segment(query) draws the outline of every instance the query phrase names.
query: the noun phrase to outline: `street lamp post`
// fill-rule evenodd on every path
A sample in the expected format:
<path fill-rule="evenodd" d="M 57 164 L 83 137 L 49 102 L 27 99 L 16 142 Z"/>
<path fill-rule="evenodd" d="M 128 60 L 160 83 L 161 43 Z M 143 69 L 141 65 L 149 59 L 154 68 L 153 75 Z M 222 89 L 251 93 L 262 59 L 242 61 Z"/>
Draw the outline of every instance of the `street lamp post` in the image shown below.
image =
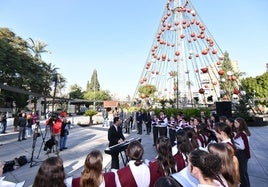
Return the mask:
<path fill-rule="evenodd" d="M 255 103 L 256 97 L 255 99 L 256 95 L 256 91 L 254 89 L 253 92 L 253 106 L 255 109 Z"/>
<path fill-rule="evenodd" d="M 96 96 L 95 98 L 96 90 L 96 77 L 94 77 L 94 104 L 93 102 L 94 109 L 95 111 L 95 104 Z"/>
<path fill-rule="evenodd" d="M 54 112 L 54 108 L 55 102 L 56 92 L 58 81 L 58 76 L 56 73 L 53 78 L 54 84 L 54 89 L 52 101 L 52 112 Z"/>

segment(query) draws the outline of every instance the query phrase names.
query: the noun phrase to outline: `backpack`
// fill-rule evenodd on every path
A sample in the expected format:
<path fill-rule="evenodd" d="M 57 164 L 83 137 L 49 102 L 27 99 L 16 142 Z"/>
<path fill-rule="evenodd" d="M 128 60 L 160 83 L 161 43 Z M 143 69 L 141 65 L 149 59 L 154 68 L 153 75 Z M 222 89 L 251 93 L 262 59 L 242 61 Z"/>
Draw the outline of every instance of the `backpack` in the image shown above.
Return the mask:
<path fill-rule="evenodd" d="M 24 155 L 23 155 L 19 157 L 18 160 L 19 165 L 22 166 L 28 163 L 27 157 Z"/>
<path fill-rule="evenodd" d="M 16 161 L 13 160 L 5 162 L 3 169 L 3 173 L 10 171 L 13 171 L 14 169 L 15 162 Z"/>
<path fill-rule="evenodd" d="M 56 144 L 55 141 L 54 137 L 52 135 L 51 139 L 50 139 L 47 141 L 46 141 L 44 149 L 44 151 L 47 151 L 47 149 L 52 149 L 52 147 Z"/>

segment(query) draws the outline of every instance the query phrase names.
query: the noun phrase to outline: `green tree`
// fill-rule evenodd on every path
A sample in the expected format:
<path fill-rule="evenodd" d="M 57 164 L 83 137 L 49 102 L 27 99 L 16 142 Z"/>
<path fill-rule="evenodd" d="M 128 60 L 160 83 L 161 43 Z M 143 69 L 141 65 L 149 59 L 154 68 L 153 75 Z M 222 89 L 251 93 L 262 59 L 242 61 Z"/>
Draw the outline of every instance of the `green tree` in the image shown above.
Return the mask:
<path fill-rule="evenodd" d="M 0 28 L 0 64 L 1 68 L 0 73 L 0 82 L 5 83 L 10 86 L 30 91 L 35 89 L 33 86 L 36 79 L 37 79 L 35 73 L 37 72 L 41 72 L 39 66 L 35 65 L 31 56 L 27 51 L 26 42 L 25 41 L 7 28 Z M 15 101 L 18 108 L 23 108 L 27 104 L 28 96 L 21 97 L 19 93 L 16 93 L 8 91 L 3 91 L 1 92 L 3 99 L 4 97 L 6 101 L 8 98 L 12 98 L 14 102 Z"/>
<path fill-rule="evenodd" d="M 89 110 L 86 110 L 84 115 L 87 116 L 89 116 L 89 124 L 93 124 L 93 122 L 92 117 L 98 113 L 96 110 L 91 110 L 93 109 Z"/>
<path fill-rule="evenodd" d="M 222 96 L 227 96 L 228 100 L 231 100 L 234 93 L 237 91 L 238 94 L 239 92 L 240 83 L 241 84 L 239 80 L 240 80 L 241 76 L 245 75 L 245 73 L 243 72 L 235 71 L 235 70 L 231 62 L 231 60 L 228 52 L 225 52 L 224 55 L 224 59 L 222 64 L 222 68 L 224 71 L 224 75 L 221 76 L 220 87 L 222 91 Z"/>
<path fill-rule="evenodd" d="M 84 99 L 86 99 L 92 101 L 100 101 L 111 100 L 111 97 L 109 91 L 105 91 L 106 90 L 102 91 L 98 91 L 94 93 L 95 92 L 89 91 L 84 93 Z"/>
<path fill-rule="evenodd" d="M 27 46 L 29 47 L 27 48 L 31 50 L 36 61 L 39 61 L 37 62 L 41 61 L 41 54 L 44 53 L 49 53 L 48 49 L 47 51 L 46 48 L 49 45 L 44 42 L 39 40 L 34 41 L 32 38 L 29 38 L 29 41 Z"/>
<path fill-rule="evenodd" d="M 142 98 L 149 97 L 153 97 L 153 96 L 156 91 L 156 87 L 155 85 L 147 84 L 145 85 L 141 85 L 138 90 L 139 92 L 140 97 Z"/>
<path fill-rule="evenodd" d="M 1 66 L 0 75 L 0 82 L 5 83 L 10 86 L 37 93 L 47 96 L 50 96 L 51 94 L 53 83 L 54 72 L 51 64 L 45 63 L 41 58 L 41 54 L 47 51 L 43 48 L 48 45 L 41 46 L 42 42 L 31 42 L 37 45 L 31 45 L 20 37 L 18 36 L 7 28 L 0 28 L 0 68 Z M 27 105 L 27 101 L 29 98 L 27 95 L 21 96 L 21 94 L 8 91 L 1 91 L 2 98 L 7 99 L 8 97 L 12 97 L 16 103 L 16 104 L 19 109 L 23 109 Z M 62 84 L 64 79 L 61 79 Z"/>
<path fill-rule="evenodd" d="M 91 75 L 91 80 L 89 84 L 87 84 L 87 91 L 100 91 L 100 85 L 98 79 L 97 72 L 96 68 L 93 72 L 92 77 Z"/>
<path fill-rule="evenodd" d="M 110 100 L 111 98 L 109 91 L 103 90 L 100 89 L 100 86 L 97 75 L 97 71 L 95 69 L 92 74 L 90 84 L 88 81 L 87 84 L 87 88 L 85 93 L 84 94 L 83 98 L 92 101 L 99 101 Z"/>
<path fill-rule="evenodd" d="M 254 104 L 258 104 L 268 106 L 268 102 L 267 98 L 268 94 L 268 72 L 265 73 L 259 76 L 245 78 L 241 80 L 242 86 L 242 87 L 246 92 L 247 95 L 254 100 Z M 255 100 L 256 98 L 256 102 Z"/>
<path fill-rule="evenodd" d="M 73 99 L 83 99 L 83 95 L 82 88 L 76 84 L 75 85 L 71 85 L 70 88 L 69 97 Z"/>

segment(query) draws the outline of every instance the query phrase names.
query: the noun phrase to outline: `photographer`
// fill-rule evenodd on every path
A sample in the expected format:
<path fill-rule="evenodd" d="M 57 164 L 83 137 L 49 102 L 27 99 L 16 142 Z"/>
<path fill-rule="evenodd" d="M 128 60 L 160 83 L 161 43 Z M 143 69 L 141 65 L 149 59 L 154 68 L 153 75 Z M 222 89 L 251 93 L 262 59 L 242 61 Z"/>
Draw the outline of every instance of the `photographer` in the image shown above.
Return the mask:
<path fill-rule="evenodd" d="M 54 139 L 56 147 L 56 153 L 58 156 L 59 151 L 58 148 L 60 140 L 60 135 L 62 127 L 62 120 L 58 117 L 57 117 L 54 122 L 52 126 L 52 135 Z"/>
<path fill-rule="evenodd" d="M 68 148 L 66 146 L 67 137 L 69 134 L 69 128 L 68 123 L 66 118 L 63 118 L 61 130 L 60 137 L 60 151 L 61 151 Z"/>

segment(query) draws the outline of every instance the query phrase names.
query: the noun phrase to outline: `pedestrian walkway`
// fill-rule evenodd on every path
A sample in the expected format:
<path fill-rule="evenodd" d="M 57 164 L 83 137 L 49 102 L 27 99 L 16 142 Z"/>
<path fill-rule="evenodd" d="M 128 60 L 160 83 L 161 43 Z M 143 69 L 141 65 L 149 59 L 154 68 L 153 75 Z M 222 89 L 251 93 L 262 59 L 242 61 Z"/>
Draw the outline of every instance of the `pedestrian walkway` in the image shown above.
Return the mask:
<path fill-rule="evenodd" d="M 107 148 L 108 144 L 107 135 L 108 127 L 102 127 L 102 125 L 97 125 L 86 127 L 82 127 L 75 125 L 71 128 L 67 143 L 68 148 L 58 154 L 63 158 L 66 175 L 76 177 L 81 174 L 86 156 L 92 149 L 97 149 L 103 152 L 103 164 L 105 168 L 109 169 L 111 157 L 104 153 L 105 148 Z M 31 186 L 38 169 L 42 161 L 48 157 L 43 149 L 42 142 L 43 144 L 42 137 L 38 137 L 35 146 L 33 150 L 33 139 L 28 137 L 26 141 L 17 142 L 17 132 L 13 132 L 13 128 L 11 119 L 8 119 L 8 126 L 6 134 L 0 134 L 0 144 L 4 144 L 0 148 L 0 160 L 7 161 L 19 156 L 24 155 L 30 160 L 32 152 L 34 156 L 31 168 L 31 163 L 25 165 L 11 172 L 8 172 L 4 174 L 6 180 L 18 183 L 25 180 L 25 187 Z M 250 128 L 252 135 L 250 139 L 251 153 L 251 158 L 249 161 L 248 168 L 251 182 L 251 186 L 267 186 L 268 180 L 268 161 L 267 157 L 268 151 L 267 142 L 268 126 L 263 127 L 252 127 Z M 129 134 L 125 134 L 126 139 L 137 137 L 141 137 L 145 151 L 144 158 L 149 160 L 153 159 L 156 155 L 155 147 L 152 146 L 152 135 L 145 135 L 144 130 L 142 135 L 138 135 L 135 130 Z M 44 129 L 45 125 L 44 122 L 41 122 L 40 125 L 44 136 Z M 49 140 L 49 134 L 46 135 L 45 140 Z M 54 156 L 55 154 L 51 152 L 50 156 Z M 121 162 L 121 167 L 123 166 Z"/>

